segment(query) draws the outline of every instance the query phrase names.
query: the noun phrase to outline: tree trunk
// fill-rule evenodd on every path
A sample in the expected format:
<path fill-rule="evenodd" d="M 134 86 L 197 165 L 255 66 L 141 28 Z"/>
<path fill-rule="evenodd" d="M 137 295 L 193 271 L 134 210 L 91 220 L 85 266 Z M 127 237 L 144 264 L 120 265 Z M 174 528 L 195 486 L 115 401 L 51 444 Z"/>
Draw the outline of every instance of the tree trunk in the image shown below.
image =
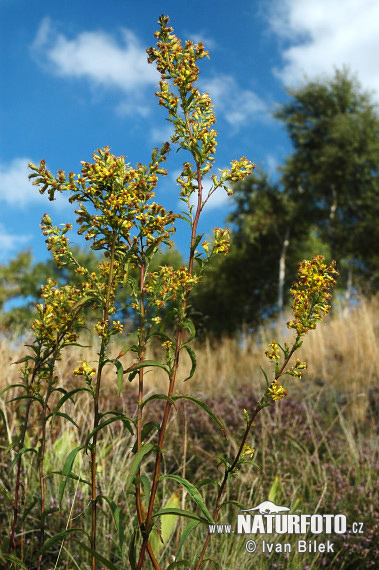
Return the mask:
<path fill-rule="evenodd" d="M 286 270 L 286 257 L 289 244 L 289 238 L 290 232 L 289 227 L 287 227 L 285 233 L 284 239 L 282 245 L 282 249 L 280 258 L 279 263 L 279 272 L 278 295 L 278 306 L 279 316 L 281 316 L 283 312 L 284 304 L 284 286 Z"/>

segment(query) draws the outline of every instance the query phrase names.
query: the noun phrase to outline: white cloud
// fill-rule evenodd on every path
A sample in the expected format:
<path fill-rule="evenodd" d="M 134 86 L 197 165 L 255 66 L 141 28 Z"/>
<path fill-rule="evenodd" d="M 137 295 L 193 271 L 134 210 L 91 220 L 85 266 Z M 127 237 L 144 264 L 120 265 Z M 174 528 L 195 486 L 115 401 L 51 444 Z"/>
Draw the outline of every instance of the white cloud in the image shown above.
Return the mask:
<path fill-rule="evenodd" d="M 350 67 L 352 72 L 356 72 L 365 87 L 379 91 L 379 68 L 377 64 L 377 55 L 379 51 L 379 2 L 372 0 L 275 0 L 269 12 L 270 24 L 275 34 L 285 42 L 282 52 L 284 66 L 280 69 L 275 69 L 275 73 L 288 85 L 294 85 L 306 77 L 311 78 L 326 73 L 331 75 L 336 67 L 341 68 L 346 65 Z"/>
<path fill-rule="evenodd" d="M 226 75 L 220 75 L 211 79 L 202 79 L 201 84 L 203 89 L 208 92 L 215 106 L 216 115 L 221 113 L 229 124 L 237 129 L 247 123 L 257 120 L 268 120 L 268 106 L 253 91 L 240 88 L 236 81 L 232 76 Z"/>
<path fill-rule="evenodd" d="M 86 79 L 92 86 L 113 89 L 117 89 L 134 100 L 138 97 L 140 103 L 137 108 L 133 105 L 133 111 L 142 114 L 146 114 L 146 108 L 141 101 L 141 90 L 145 87 L 157 84 L 159 80 L 159 75 L 154 66 L 148 64 L 146 51 L 132 31 L 121 27 L 121 37 L 119 43 L 113 36 L 102 31 L 84 31 L 71 39 L 55 30 L 47 17 L 41 24 L 32 47 L 41 62 L 45 64 L 50 72 L 62 77 L 81 79 Z M 118 107 L 118 112 L 123 114 L 132 112 L 128 99 Z"/>
<path fill-rule="evenodd" d="M 33 182 L 27 178 L 31 171 L 28 168 L 28 163 L 33 161 L 26 157 L 14 158 L 9 164 L 0 164 L 0 201 L 10 206 L 24 207 L 26 205 L 38 202 L 46 202 L 47 198 L 39 193 L 38 189 L 31 183 Z M 48 203 L 61 206 L 68 203 L 59 193 L 55 197 L 58 199 Z"/>
<path fill-rule="evenodd" d="M 25 158 L 16 158 L 8 164 L 0 164 L 0 201 L 12 206 L 24 206 L 28 203 L 33 202 L 42 198 L 37 189 L 28 178 L 29 171 L 27 166 L 31 159 Z"/>
<path fill-rule="evenodd" d="M 6 259 L 8 254 L 31 240 L 31 235 L 10 234 L 5 228 L 3 224 L 0 224 L 0 242 L 1 246 L 0 253 L 0 261 Z"/>

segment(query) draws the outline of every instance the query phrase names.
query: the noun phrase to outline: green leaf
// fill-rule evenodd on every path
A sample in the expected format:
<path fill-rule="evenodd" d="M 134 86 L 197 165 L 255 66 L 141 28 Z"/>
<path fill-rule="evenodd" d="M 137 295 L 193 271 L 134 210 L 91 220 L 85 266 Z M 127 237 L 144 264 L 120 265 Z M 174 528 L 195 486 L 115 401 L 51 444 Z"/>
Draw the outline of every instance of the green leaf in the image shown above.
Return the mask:
<path fill-rule="evenodd" d="M 121 413 L 120 414 L 114 417 L 108 419 L 101 423 L 88 435 L 85 443 L 85 447 L 87 447 L 88 446 L 90 441 L 96 433 L 97 433 L 102 429 L 111 423 L 119 420 L 122 421 L 132 435 L 134 433 L 132 428 L 131 427 L 130 422 L 134 422 L 129 417 L 125 416 Z"/>
<path fill-rule="evenodd" d="M 182 567 L 189 568 L 190 566 L 190 562 L 187 560 L 183 560 L 175 562 L 174 562 L 168 565 L 167 570 L 171 570 L 175 568 Z"/>
<path fill-rule="evenodd" d="M 153 450 L 153 449 L 157 447 L 150 443 L 148 443 L 141 448 L 136 454 L 133 460 L 127 480 L 125 486 L 125 493 L 127 492 L 133 482 L 137 472 L 140 464 L 144 456 Z"/>
<path fill-rule="evenodd" d="M 114 501 L 108 498 L 108 497 L 104 495 L 100 495 L 96 498 L 100 499 L 104 499 L 108 504 L 112 512 L 114 520 L 118 532 L 120 547 L 121 549 L 124 541 L 124 528 L 121 521 L 121 513 L 119 508 Z"/>
<path fill-rule="evenodd" d="M 72 479 L 79 482 L 87 484 L 89 486 L 91 486 L 91 482 L 84 479 L 72 473 L 70 473 L 68 477 L 70 479 Z M 63 475 L 63 471 L 59 470 L 61 471 L 51 471 L 47 473 L 46 473 L 45 477 L 47 477 L 51 475 L 57 474 L 61 476 Z"/>
<path fill-rule="evenodd" d="M 270 384 L 268 380 L 268 379 L 267 375 L 262 367 L 260 367 L 261 370 L 265 378 L 267 386 L 268 389 L 270 385 Z"/>
<path fill-rule="evenodd" d="M 59 416 L 64 418 L 72 423 L 76 428 L 80 429 L 78 425 L 68 414 L 61 412 L 55 412 L 57 411 L 50 413 L 46 418 L 46 422 L 50 417 L 55 416 L 53 417 Z"/>
<path fill-rule="evenodd" d="M 178 557 L 183 545 L 185 541 L 188 537 L 191 532 L 198 526 L 199 522 L 195 520 L 191 520 L 186 527 L 182 533 L 176 554 L 176 557 Z"/>
<path fill-rule="evenodd" d="M 13 460 L 10 466 L 9 470 L 12 470 L 14 466 L 18 461 L 21 456 L 26 453 L 31 452 L 38 454 L 37 450 L 33 448 L 24 448 L 24 447 L 18 451 Z"/>
<path fill-rule="evenodd" d="M 152 515 L 152 518 L 155 518 L 159 516 L 166 515 L 174 514 L 186 518 L 193 519 L 197 521 L 197 523 L 201 523 L 200 522 L 208 524 L 209 521 L 206 519 L 197 515 L 194 513 L 177 508 L 163 508 L 159 510 L 159 511 Z M 214 522 L 212 519 L 212 523 Z"/>
<path fill-rule="evenodd" d="M 35 361 L 35 358 L 29 355 L 27 356 L 26 356 L 16 361 L 14 364 L 20 364 L 28 361 L 31 360 Z"/>
<path fill-rule="evenodd" d="M 169 372 L 168 368 L 164 365 L 156 361 L 152 360 L 144 360 L 135 364 L 130 368 L 123 372 L 126 373 L 132 370 L 131 374 L 142 368 L 147 367 L 158 367 L 164 370 L 168 374 L 170 373 Z"/>
<path fill-rule="evenodd" d="M 280 476 L 276 475 L 273 483 L 270 489 L 268 496 L 268 500 L 275 503 L 278 499 L 278 495 L 280 490 L 280 482 L 279 477 Z"/>
<path fill-rule="evenodd" d="M 191 359 L 192 365 L 189 376 L 186 378 L 185 378 L 184 382 L 189 380 L 193 375 L 196 369 L 197 360 L 196 357 L 195 353 L 192 348 L 187 345 L 182 345 L 181 349 L 182 348 L 184 348 L 187 352 L 189 355 Z"/>
<path fill-rule="evenodd" d="M 35 496 L 33 496 L 33 499 L 29 506 L 25 508 L 23 514 L 22 518 L 20 522 L 20 526 L 21 528 L 23 524 L 28 515 L 32 510 L 37 503 L 39 499 L 39 497 Z"/>
<path fill-rule="evenodd" d="M 5 560 L 16 563 L 19 566 L 23 569 L 25 570 L 29 570 L 28 568 L 19 558 L 12 554 L 2 554 L 3 558 L 5 558 Z"/>
<path fill-rule="evenodd" d="M 68 399 L 72 399 L 72 396 L 76 393 L 83 392 L 81 391 L 86 391 L 90 393 L 91 395 L 91 390 L 88 388 L 84 387 L 80 387 L 74 389 L 69 392 L 66 393 L 59 401 L 52 415 L 52 419 L 56 415 L 58 411 L 62 406 Z"/>
<path fill-rule="evenodd" d="M 158 422 L 148 422 L 143 426 L 141 434 L 141 441 L 144 441 L 152 430 L 155 429 L 159 432 L 160 426 Z M 136 442 L 133 447 L 131 452 L 136 453 L 137 449 L 137 442 Z"/>
<path fill-rule="evenodd" d="M 58 533 L 52 537 L 47 540 L 46 541 L 42 547 L 36 555 L 37 558 L 42 554 L 48 550 L 51 546 L 55 544 L 55 543 L 65 539 L 66 536 L 73 533 L 84 533 L 89 539 L 89 536 L 87 532 L 80 528 L 70 528 L 72 529 L 67 529 Z M 79 544 L 79 541 L 75 541 L 78 542 Z"/>
<path fill-rule="evenodd" d="M 118 391 L 118 395 L 122 394 L 121 393 L 122 386 L 123 380 L 123 376 L 124 372 L 122 364 L 117 359 L 114 363 L 117 369 L 117 379 Z"/>
<path fill-rule="evenodd" d="M 85 544 L 79 541 L 74 539 L 77 544 L 92 556 L 93 556 L 107 568 L 110 570 L 121 570 L 117 567 L 110 561 L 105 558 L 97 552 L 94 551 L 89 547 Z"/>
<path fill-rule="evenodd" d="M 220 486 L 219 482 L 216 480 L 208 478 L 207 478 L 200 481 L 196 484 L 196 486 L 198 489 L 203 486 L 211 484 L 215 485 L 218 487 Z"/>
<path fill-rule="evenodd" d="M 167 542 L 169 541 L 175 530 L 178 519 L 178 513 L 171 513 L 161 517 L 160 532 L 155 528 L 153 528 L 149 536 L 149 542 L 156 558 L 159 558 L 161 552 Z M 180 500 L 177 492 L 174 492 L 167 501 L 164 508 L 167 509 L 178 509 L 180 502 Z"/>
<path fill-rule="evenodd" d="M 208 522 L 212 524 L 214 523 L 213 518 L 206 506 L 204 502 L 203 498 L 197 488 L 191 483 L 185 479 L 177 475 L 168 474 L 161 477 L 161 480 L 166 479 L 171 479 L 177 482 L 183 486 L 200 509 L 206 518 Z"/>
<path fill-rule="evenodd" d="M 196 235 L 193 246 L 193 249 L 194 251 L 203 237 L 204 234 L 198 234 L 200 235 Z"/>
<path fill-rule="evenodd" d="M 133 533 L 132 536 L 130 543 L 128 555 L 129 560 L 130 564 L 130 570 L 136 570 L 137 568 L 137 560 L 136 556 L 137 556 L 136 548 L 137 538 L 140 532 L 139 528 L 136 528 Z"/>
<path fill-rule="evenodd" d="M 28 386 L 27 386 L 24 384 L 13 384 L 9 386 L 0 391 L 0 397 L 6 392 L 11 389 L 14 388 L 22 387 L 23 388 L 26 390 L 28 390 Z"/>
<path fill-rule="evenodd" d="M 146 497 L 149 497 L 151 488 L 150 486 L 150 482 L 147 476 L 145 475 L 143 475 L 139 477 L 135 477 L 135 482 L 136 484 L 141 483 L 143 488 L 143 491 Z"/>
<path fill-rule="evenodd" d="M 186 320 L 181 322 L 181 326 L 183 329 L 186 328 L 188 329 L 190 333 L 190 338 L 186 341 L 185 345 L 186 344 L 190 342 L 195 338 L 196 334 L 196 332 L 194 324 L 190 320 Z"/>
<path fill-rule="evenodd" d="M 62 470 L 62 474 L 65 478 L 61 480 L 59 492 L 59 504 L 61 505 L 65 488 L 70 477 L 73 465 L 77 455 L 81 450 L 88 447 L 85 445 L 81 445 L 76 448 L 70 452 L 66 459 L 64 466 Z"/>
<path fill-rule="evenodd" d="M 30 395 L 22 395 L 24 396 L 19 396 L 12 399 L 7 403 L 10 403 L 15 401 L 24 400 L 36 401 L 38 402 L 43 406 L 44 404 L 43 399 L 36 396 Z"/>
<path fill-rule="evenodd" d="M 204 410 L 212 419 L 218 426 L 221 430 L 226 440 L 226 438 L 227 438 L 225 429 L 223 424 L 219 418 L 209 407 L 209 406 L 200 400 L 194 397 L 185 395 L 179 395 L 177 396 L 173 396 L 173 400 L 175 401 L 179 399 L 184 399 L 190 401 L 194 403 Z"/>
<path fill-rule="evenodd" d="M 149 397 L 145 400 L 142 402 L 141 407 L 143 407 L 148 403 L 153 400 L 165 400 L 169 402 L 176 408 L 174 398 L 171 398 L 163 394 L 153 394 L 153 395 Z"/>

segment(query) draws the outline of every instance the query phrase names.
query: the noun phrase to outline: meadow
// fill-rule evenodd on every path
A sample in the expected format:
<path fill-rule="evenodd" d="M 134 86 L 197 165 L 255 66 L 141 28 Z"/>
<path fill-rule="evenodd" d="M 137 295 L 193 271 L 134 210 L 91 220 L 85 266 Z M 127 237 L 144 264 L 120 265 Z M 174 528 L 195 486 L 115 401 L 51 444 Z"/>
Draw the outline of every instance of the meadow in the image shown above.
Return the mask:
<path fill-rule="evenodd" d="M 259 413 L 249 444 L 255 449 L 254 465 L 243 465 L 228 484 L 226 505 L 222 508 L 218 523 L 235 525 L 239 506 L 250 508 L 269 498 L 277 504 L 289 506 L 292 513 L 344 513 L 349 522 L 363 522 L 363 534 L 333 535 L 334 553 L 296 553 L 296 536 L 280 535 L 269 538 L 273 543 L 290 542 L 294 548 L 291 554 L 263 553 L 259 551 L 249 555 L 245 549 L 246 536 L 219 534 L 212 537 L 203 567 L 230 570 L 237 568 L 369 568 L 375 566 L 378 555 L 379 531 L 378 492 L 378 437 L 377 349 L 375 339 L 378 326 L 378 300 L 362 301 L 350 310 L 335 308 L 317 330 L 309 332 L 300 356 L 311 363 L 301 380 L 289 377 L 285 385 L 289 397 Z M 224 338 L 220 343 L 209 338 L 196 348 L 197 368 L 192 380 L 180 385 L 181 392 L 202 398 L 224 422 L 227 432 L 227 441 L 204 411 L 190 402 L 179 403 L 169 422 L 166 448 L 163 458 L 163 472 L 202 482 L 201 490 L 208 504 L 214 500 L 215 488 L 206 481 L 220 473 L 219 453 L 236 453 L 239 433 L 243 427 L 243 409 L 252 410 L 262 392 L 262 376 L 259 367 L 264 365 L 269 373 L 270 363 L 264 364 L 264 351 L 270 339 L 292 334 L 282 325 L 267 323 L 254 335 L 246 333 L 238 339 Z M 48 432 L 45 460 L 46 493 L 51 511 L 47 516 L 46 531 L 47 539 L 69 528 L 90 529 L 90 489 L 87 479 L 89 457 L 84 454 L 77 459 L 73 472 L 78 478 L 69 481 L 60 511 L 58 505 L 60 476 L 53 471 L 61 471 L 69 451 L 83 443 L 91 428 L 91 399 L 81 392 L 72 402 L 66 401 L 64 411 L 74 419 L 79 429 L 63 418 L 56 417 Z M 129 568 L 128 551 L 136 521 L 135 497 L 124 492 L 131 465 L 135 438 L 116 421 L 106 428 L 98 442 L 98 483 L 101 494 L 112 498 L 119 507 L 125 530 L 122 549 L 111 509 L 105 500 L 98 502 L 98 550 L 118 568 Z M 25 410 L 25 399 L 6 404 L 20 393 L 13 389 L 1 397 L 0 532 L 3 553 L 6 546 L 12 513 L 13 471 L 14 450 L 6 451 L 21 424 Z M 39 511 L 38 506 L 38 456 L 25 453 L 22 460 L 21 526 L 17 532 L 16 540 L 27 567 L 30 556 L 38 550 Z M 100 398 L 105 410 L 118 409 L 128 416 L 136 417 L 136 387 L 127 382 L 119 398 L 114 367 L 105 368 Z M 42 568 L 66 568 L 81 570 L 89 568 L 88 555 L 76 543 L 74 539 L 54 543 L 46 554 Z M 18 365 L 13 364 L 25 354 L 23 343 L 4 338 L 1 342 L 2 388 L 18 381 Z M 72 372 L 81 358 L 80 348 L 70 347 L 57 365 L 59 384 L 67 389 L 74 388 L 80 380 Z M 183 489 L 167 478 L 162 484 L 159 496 L 178 505 L 194 507 Z M 162 559 L 174 562 L 186 522 L 174 519 L 175 530 L 160 553 Z M 204 541 L 204 527 L 199 525 L 182 547 L 180 559 L 194 560 Z M 30 426 L 25 447 L 36 447 L 39 436 L 39 409 L 32 406 Z M 147 397 L 161 390 L 167 379 L 154 368 L 146 377 Z M 149 407 L 149 422 L 159 421 L 164 402 L 157 400 Z M 177 379 L 185 377 L 188 363 L 183 357 Z M 153 467 L 153 460 L 147 460 L 143 469 L 148 473 Z M 153 345 L 147 358 L 156 358 Z M 129 357 L 125 355 L 123 363 L 127 366 Z"/>

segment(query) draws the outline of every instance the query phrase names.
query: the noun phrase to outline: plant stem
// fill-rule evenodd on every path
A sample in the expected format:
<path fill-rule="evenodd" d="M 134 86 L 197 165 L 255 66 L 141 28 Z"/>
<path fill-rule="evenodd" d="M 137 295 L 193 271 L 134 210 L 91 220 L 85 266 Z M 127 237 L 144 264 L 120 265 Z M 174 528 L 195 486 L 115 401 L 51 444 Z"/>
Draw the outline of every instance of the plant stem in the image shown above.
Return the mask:
<path fill-rule="evenodd" d="M 159 434 L 158 448 L 154 470 L 152 487 L 151 489 L 148 510 L 144 525 L 143 542 L 138 563 L 137 570 L 141 570 L 148 541 L 149 534 L 148 529 L 151 522 L 156 494 L 158 486 L 162 455 L 165 434 L 172 406 L 172 402 L 166 401 L 164 413 Z M 188 267 L 189 273 L 192 274 L 194 261 L 195 249 L 195 242 L 199 218 L 202 207 L 202 182 L 200 166 L 195 155 L 194 156 L 197 168 L 198 192 L 198 199 L 197 208 L 191 231 L 190 252 Z M 180 322 L 177 335 L 173 365 L 169 380 L 169 387 L 167 395 L 170 400 L 174 392 L 176 377 L 179 365 L 180 353 L 183 331 L 184 330 Z M 185 314 L 187 306 L 187 302 L 190 291 L 188 288 L 183 299 L 181 310 L 182 319 Z"/>
<path fill-rule="evenodd" d="M 91 550 L 96 553 L 96 532 L 97 514 L 96 510 L 97 502 L 96 473 L 96 459 L 98 432 L 97 430 L 93 436 L 91 447 L 91 499 L 92 503 L 91 508 Z M 98 427 L 100 418 L 99 415 L 99 402 L 101 381 L 102 371 L 105 364 L 105 357 L 108 340 L 108 336 L 102 338 L 99 354 L 98 369 L 96 380 L 96 384 L 94 400 L 94 420 L 93 427 L 94 431 Z M 114 229 L 111 249 L 107 291 L 103 315 L 103 321 L 108 324 L 109 316 L 110 301 L 113 278 L 113 274 L 115 255 L 115 249 L 117 234 Z M 91 564 L 92 570 L 96 570 L 96 557 L 92 553 Z"/>
<path fill-rule="evenodd" d="M 44 465 L 44 460 L 46 445 L 46 418 L 48 407 L 48 401 L 52 391 L 53 385 L 53 378 L 55 361 L 57 354 L 55 354 L 50 365 L 50 372 L 47 390 L 42 410 L 42 426 L 41 445 L 39 457 L 39 474 L 41 498 L 40 511 L 41 523 L 39 545 L 40 550 L 43 546 L 45 533 L 45 488 Z M 41 570 L 42 559 L 43 555 L 41 554 L 38 559 L 37 570 Z"/>
<path fill-rule="evenodd" d="M 262 397 L 262 398 L 257 404 L 255 409 L 247 424 L 240 444 L 236 455 L 233 462 L 225 471 L 225 473 L 217 495 L 216 504 L 213 514 L 213 520 L 216 521 L 221 507 L 220 503 L 229 477 L 234 471 L 238 464 L 245 444 L 251 429 L 258 414 L 264 407 L 264 403 L 266 399 L 270 394 L 269 386 Z M 296 339 L 288 355 L 279 371 L 275 375 L 274 382 L 282 375 L 290 359 L 297 348 L 297 344 L 301 335 L 297 335 Z M 195 570 L 199 570 L 212 535 L 208 534 L 201 553 Z"/>
<path fill-rule="evenodd" d="M 13 519 L 8 545 L 7 554 L 9 555 L 14 547 L 14 539 L 17 526 L 18 513 L 18 509 L 19 491 L 21 483 L 21 474 L 22 456 L 20 456 L 17 463 L 17 470 L 15 490 L 14 498 L 13 511 Z M 20 439 L 19 445 L 21 449 L 24 445 L 25 438 L 28 424 L 29 416 L 32 400 L 28 399 L 26 406 L 25 413 L 25 417 Z M 8 562 L 6 562 L 5 570 L 8 570 Z"/>

